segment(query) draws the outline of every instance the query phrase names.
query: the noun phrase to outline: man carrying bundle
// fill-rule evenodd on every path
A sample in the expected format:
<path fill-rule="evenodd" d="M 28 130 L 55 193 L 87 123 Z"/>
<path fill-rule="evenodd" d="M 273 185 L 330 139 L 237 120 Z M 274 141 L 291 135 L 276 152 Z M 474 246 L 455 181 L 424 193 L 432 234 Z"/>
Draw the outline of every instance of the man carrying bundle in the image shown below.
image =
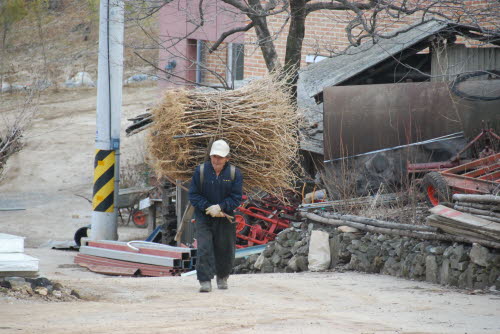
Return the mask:
<path fill-rule="evenodd" d="M 212 145 L 210 152 L 210 160 L 197 167 L 193 175 L 189 191 L 189 200 L 195 208 L 195 218 L 196 222 L 195 233 L 198 249 L 197 254 L 198 258 L 196 266 L 198 279 L 201 285 L 200 292 L 211 292 L 211 279 L 216 275 L 218 289 L 228 289 L 227 280 L 232 270 L 234 261 L 236 232 L 235 227 L 228 216 L 232 215 L 234 209 L 240 205 L 242 198 L 243 177 L 239 169 L 229 164 L 229 145 L 223 140 L 217 140 Z"/>

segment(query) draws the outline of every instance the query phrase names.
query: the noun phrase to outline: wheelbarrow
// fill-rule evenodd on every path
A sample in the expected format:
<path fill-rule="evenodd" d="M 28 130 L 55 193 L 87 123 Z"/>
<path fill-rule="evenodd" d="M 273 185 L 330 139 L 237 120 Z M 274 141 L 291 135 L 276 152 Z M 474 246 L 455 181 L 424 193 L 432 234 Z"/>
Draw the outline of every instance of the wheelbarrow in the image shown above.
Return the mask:
<path fill-rule="evenodd" d="M 147 226 L 146 214 L 141 210 L 139 208 L 139 203 L 142 199 L 146 198 L 149 192 L 155 188 L 151 186 L 149 187 L 136 187 L 124 188 L 119 190 L 118 200 L 116 205 L 118 210 L 119 217 L 123 225 L 128 225 L 132 219 L 133 224 L 140 228 L 146 228 Z M 126 222 L 122 214 L 122 210 L 126 210 L 128 215 Z"/>

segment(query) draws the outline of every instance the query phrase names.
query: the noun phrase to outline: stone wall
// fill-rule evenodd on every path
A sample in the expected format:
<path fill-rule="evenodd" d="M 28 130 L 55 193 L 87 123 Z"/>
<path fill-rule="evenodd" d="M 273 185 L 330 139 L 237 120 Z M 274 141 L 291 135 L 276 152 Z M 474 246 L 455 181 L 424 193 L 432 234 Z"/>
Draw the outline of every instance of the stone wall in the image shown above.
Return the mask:
<path fill-rule="evenodd" d="M 330 236 L 331 263 L 330 268 L 383 274 L 469 289 L 483 289 L 500 290 L 500 251 L 476 245 L 450 243 L 435 241 L 425 241 L 404 237 L 395 237 L 381 234 L 344 232 L 336 228 L 314 223 L 295 223 L 295 226 L 280 233 L 274 242 L 270 243 L 262 254 L 250 256 L 246 259 L 238 259 L 234 269 L 234 273 L 245 273 L 298 272 L 308 270 L 309 235 L 311 231 L 316 229 L 328 232 Z"/>

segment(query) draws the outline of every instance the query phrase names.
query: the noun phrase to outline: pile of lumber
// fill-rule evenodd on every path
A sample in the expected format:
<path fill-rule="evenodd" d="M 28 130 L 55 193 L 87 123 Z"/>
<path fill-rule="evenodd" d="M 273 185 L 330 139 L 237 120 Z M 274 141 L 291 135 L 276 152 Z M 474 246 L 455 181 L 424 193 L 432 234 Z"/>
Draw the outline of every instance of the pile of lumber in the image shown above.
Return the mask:
<path fill-rule="evenodd" d="M 214 140 L 225 139 L 231 147 L 231 162 L 243 172 L 245 191 L 250 192 L 260 190 L 279 197 L 283 188 L 287 188 L 295 181 L 298 164 L 299 141 L 298 136 L 300 125 L 297 109 L 285 80 L 280 80 L 273 76 L 267 76 L 236 90 L 223 91 L 205 90 L 168 90 L 159 104 L 152 109 L 153 120 L 148 137 L 148 148 L 156 175 L 172 180 L 186 180 L 190 178 L 195 167 L 207 159 L 207 148 Z"/>
<path fill-rule="evenodd" d="M 480 195 L 458 194 L 453 195 L 454 205 L 454 209 L 463 212 L 471 214 L 481 218 L 500 223 L 500 196 L 490 195 Z"/>
<path fill-rule="evenodd" d="M 478 240 L 482 240 L 500 243 L 500 223 L 492 222 L 492 221 L 450 208 L 442 205 L 439 205 L 429 210 L 432 214 L 427 219 L 428 225 L 438 228 L 443 231 L 450 234 L 471 238 Z"/>
<path fill-rule="evenodd" d="M 37 275 L 39 266 L 39 259 L 24 254 L 24 237 L 0 233 L 0 277 L 11 276 L 31 277 Z"/>
<path fill-rule="evenodd" d="M 155 277 L 168 276 L 179 276 L 183 273 L 194 269 L 196 264 L 196 249 L 191 248 L 175 247 L 150 242 L 140 241 L 127 242 L 111 241 L 93 241 L 83 238 L 79 253 L 75 258 L 74 262 L 79 265 L 85 267 L 94 272 L 111 275 L 130 276 L 151 276 Z"/>

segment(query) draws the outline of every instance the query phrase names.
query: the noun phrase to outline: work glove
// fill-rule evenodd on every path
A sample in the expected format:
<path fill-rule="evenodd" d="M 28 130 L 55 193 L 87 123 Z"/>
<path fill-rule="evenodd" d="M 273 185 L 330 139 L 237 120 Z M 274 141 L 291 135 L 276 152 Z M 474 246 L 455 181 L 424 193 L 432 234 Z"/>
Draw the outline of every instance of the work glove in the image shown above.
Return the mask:
<path fill-rule="evenodd" d="M 224 217 L 224 215 L 221 209 L 220 205 L 216 204 L 211 206 L 206 209 L 205 213 L 213 217 Z"/>

